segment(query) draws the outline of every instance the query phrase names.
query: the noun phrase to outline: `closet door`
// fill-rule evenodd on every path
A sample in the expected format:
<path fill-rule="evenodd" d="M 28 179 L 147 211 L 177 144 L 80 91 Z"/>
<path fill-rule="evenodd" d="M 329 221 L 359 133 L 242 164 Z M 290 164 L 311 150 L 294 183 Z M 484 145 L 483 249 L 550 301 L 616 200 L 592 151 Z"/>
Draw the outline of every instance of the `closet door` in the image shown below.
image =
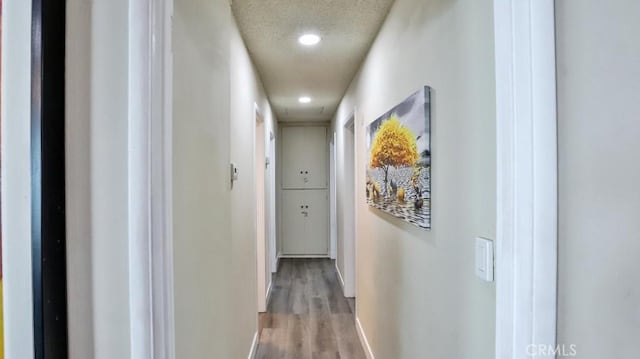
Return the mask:
<path fill-rule="evenodd" d="M 324 256 L 328 254 L 328 194 L 327 190 L 287 190 L 282 193 L 283 203 L 283 236 L 282 240 L 283 248 L 283 254 L 288 255 L 319 255 Z"/>
<path fill-rule="evenodd" d="M 328 192 L 327 190 L 307 190 L 305 198 L 305 211 L 309 213 L 305 218 L 305 231 L 306 237 L 304 242 L 306 253 L 321 255 L 327 255 L 329 252 L 329 247 Z"/>
<path fill-rule="evenodd" d="M 328 180 L 327 173 L 328 153 L 327 128 L 320 126 L 293 126 L 291 127 L 282 127 L 282 253 L 286 255 L 328 256 L 329 239 L 328 202 Z"/>
<path fill-rule="evenodd" d="M 305 167 L 308 162 L 306 157 L 305 144 L 305 127 L 282 127 L 282 183 L 283 189 L 301 189 L 305 188 L 304 175 Z"/>
<path fill-rule="evenodd" d="M 305 218 L 305 190 L 284 190 L 282 193 L 282 253 L 288 255 L 309 254 L 305 252 L 304 236 L 306 236 L 305 227 L 306 223 Z"/>
<path fill-rule="evenodd" d="M 327 127 L 304 127 L 305 147 L 304 151 L 306 160 L 304 166 L 304 176 L 305 188 L 311 189 L 328 188 L 328 184 L 327 169 L 328 165 L 327 160 L 328 150 L 327 131 Z"/>

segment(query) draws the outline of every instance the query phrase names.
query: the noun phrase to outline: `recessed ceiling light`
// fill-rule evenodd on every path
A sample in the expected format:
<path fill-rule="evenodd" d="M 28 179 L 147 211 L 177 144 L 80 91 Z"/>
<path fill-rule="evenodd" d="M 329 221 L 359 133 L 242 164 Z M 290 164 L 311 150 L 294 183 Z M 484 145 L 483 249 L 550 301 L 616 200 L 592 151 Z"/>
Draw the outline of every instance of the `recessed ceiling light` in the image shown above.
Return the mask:
<path fill-rule="evenodd" d="M 319 43 L 321 39 L 319 35 L 309 33 L 301 36 L 300 36 L 298 40 L 300 44 L 307 46 L 311 46 L 315 45 Z"/>
<path fill-rule="evenodd" d="M 309 103 L 311 102 L 311 98 L 307 96 L 303 96 L 298 99 L 300 103 L 307 104 L 305 103 Z"/>

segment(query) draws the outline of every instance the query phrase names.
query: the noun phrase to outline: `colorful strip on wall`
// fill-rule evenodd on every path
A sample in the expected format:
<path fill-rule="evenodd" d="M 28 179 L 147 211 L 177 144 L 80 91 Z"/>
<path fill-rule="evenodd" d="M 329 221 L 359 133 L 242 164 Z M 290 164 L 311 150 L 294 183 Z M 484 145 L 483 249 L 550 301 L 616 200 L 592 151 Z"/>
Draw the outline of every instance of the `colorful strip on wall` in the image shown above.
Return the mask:
<path fill-rule="evenodd" d="M 3 292 L 2 259 L 2 234 L 0 230 L 0 359 L 4 359 L 4 337 L 3 332 L 4 328 L 3 315 Z M 0 0 L 0 68 L 1 66 L 2 42 L 2 0 Z M 1 143 L 1 136 L 2 120 L 0 115 L 0 145 Z M 0 228 L 1 226 L 1 207 L 0 209 Z M 1 167 L 1 155 L 0 157 L 0 169 Z M 2 198 L 0 192 L 0 204 Z M 0 97 L 0 107 L 1 105 L 1 96 Z M 1 81 L 1 72 L 0 74 L 0 83 Z M 0 182 L 2 180 L 0 177 Z M 1 95 L 1 89 L 0 94 Z"/>

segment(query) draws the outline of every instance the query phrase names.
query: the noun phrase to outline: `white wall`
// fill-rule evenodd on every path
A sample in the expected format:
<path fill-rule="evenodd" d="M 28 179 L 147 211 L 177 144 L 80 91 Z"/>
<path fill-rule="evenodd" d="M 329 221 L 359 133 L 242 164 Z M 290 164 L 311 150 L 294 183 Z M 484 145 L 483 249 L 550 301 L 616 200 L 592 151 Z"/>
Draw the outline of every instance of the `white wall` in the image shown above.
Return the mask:
<path fill-rule="evenodd" d="M 128 241 L 128 92 L 128 1 L 93 2 L 86 0 L 70 0 L 67 4 L 66 143 L 68 291 L 70 358 L 127 358 L 130 354 Z"/>
<path fill-rule="evenodd" d="M 93 304 L 91 222 L 89 217 L 91 212 L 91 177 L 89 170 L 91 161 L 90 140 L 91 123 L 87 119 L 91 118 L 90 90 L 91 86 L 91 14 L 92 8 L 87 0 L 68 0 L 67 5 L 67 21 L 66 66 L 68 70 L 66 76 L 66 151 L 67 213 L 74 214 L 67 216 L 67 253 L 68 301 L 69 349 L 71 358 L 83 358 L 92 357 L 94 352 Z"/>
<path fill-rule="evenodd" d="M 257 299 L 256 235 L 256 188 L 254 158 L 254 136 L 264 136 L 264 143 L 269 144 L 269 131 L 275 132 L 275 118 L 259 77 L 252 63 L 234 20 L 231 30 L 231 51 L 230 55 L 231 73 L 231 126 L 230 130 L 231 146 L 231 159 L 239 168 L 239 178 L 231 192 L 232 258 L 233 272 L 232 277 L 235 332 L 232 336 L 235 350 L 233 357 L 246 357 L 254 335 L 257 330 Z M 255 133 L 254 104 L 257 104 L 260 112 L 263 116 L 265 125 L 265 133 Z M 271 275 L 269 271 L 265 279 L 270 281 Z M 265 289 L 270 283 L 266 282 Z"/>
<path fill-rule="evenodd" d="M 175 2 L 173 24 L 174 68 L 173 138 L 174 267 L 176 358 L 232 357 L 228 326 L 232 320 L 230 308 L 231 268 L 231 246 L 229 174 L 229 73 L 229 41 L 231 21 L 228 3 L 223 0 L 209 1 L 183 0 Z"/>
<path fill-rule="evenodd" d="M 493 9 L 491 0 L 397 0 L 370 51 L 363 66 L 344 97 L 334 120 L 334 128 L 338 134 L 338 185 L 344 187 L 344 123 L 356 107 L 356 147 L 358 259 L 357 276 L 357 314 L 376 358 L 493 358 L 495 330 L 495 286 L 481 281 L 474 276 L 474 237 L 481 236 L 496 238 L 495 86 L 494 79 Z M 433 177 L 432 230 L 425 231 L 368 207 L 365 202 L 364 130 L 366 125 L 424 85 L 432 86 L 432 133 Z"/>
<path fill-rule="evenodd" d="M 31 219 L 30 150 L 31 56 L 30 46 L 31 36 L 31 1 L 3 1 L 2 32 L 2 160 L 2 241 L 4 298 L 3 299 L 5 352 L 6 359 L 33 358 L 32 268 L 31 263 Z"/>
<path fill-rule="evenodd" d="M 575 345 L 579 358 L 629 358 L 638 356 L 637 340 L 640 336 L 640 220 L 640 163 L 637 158 L 640 150 L 640 48 L 637 36 L 640 31 L 640 2 L 628 0 L 564 0 L 556 2 L 558 91 L 559 203 L 559 233 L 558 344 Z"/>
<path fill-rule="evenodd" d="M 95 358 L 126 358 L 130 353 L 129 282 L 128 253 L 129 246 L 128 229 L 128 6 L 128 0 L 118 0 L 106 2 L 94 2 L 92 11 L 91 90 L 91 145 L 89 150 L 91 154 L 91 227 Z"/>
<path fill-rule="evenodd" d="M 245 249 L 256 249 L 253 233 L 234 233 L 232 239 L 228 166 L 232 141 L 236 152 L 241 148 L 233 139 L 252 138 L 252 131 L 242 126 L 253 123 L 253 100 L 259 103 L 270 126 L 274 126 L 270 109 L 235 27 L 227 1 L 182 0 L 175 3 L 174 30 L 174 232 L 176 357 L 246 357 L 256 328 L 256 310 L 255 295 L 231 305 L 231 298 L 256 290 L 255 257 L 246 255 Z M 67 205 L 70 358 L 130 358 L 128 252 L 127 122 L 128 98 L 128 0 L 94 2 L 87 0 L 69 0 L 67 7 Z M 31 317 L 30 203 L 29 164 L 30 55 L 29 46 L 31 30 L 30 3 L 8 2 L 5 6 L 3 30 L 3 158 L 3 216 L 6 354 L 8 358 L 24 358 L 33 356 Z M 234 80 L 240 80 L 233 95 L 236 100 L 233 114 L 243 125 L 232 130 L 230 124 L 232 60 Z M 252 192 L 242 191 L 235 195 L 243 209 L 255 206 Z M 250 88 L 256 91 L 246 108 L 249 114 L 244 121 L 245 98 L 238 100 Z M 252 168 L 244 157 L 237 160 L 243 168 Z"/>
<path fill-rule="evenodd" d="M 257 327 L 257 282 L 255 220 L 255 182 L 253 161 L 254 103 L 258 105 L 265 119 L 266 128 L 273 128 L 275 121 L 261 84 L 238 32 L 227 1 L 182 0 L 175 3 L 173 43 L 174 47 L 174 159 L 174 240 L 176 349 L 178 358 L 242 358 L 248 355 Z M 232 160 L 239 167 L 239 178 L 231 191 L 229 179 L 229 164 Z"/>

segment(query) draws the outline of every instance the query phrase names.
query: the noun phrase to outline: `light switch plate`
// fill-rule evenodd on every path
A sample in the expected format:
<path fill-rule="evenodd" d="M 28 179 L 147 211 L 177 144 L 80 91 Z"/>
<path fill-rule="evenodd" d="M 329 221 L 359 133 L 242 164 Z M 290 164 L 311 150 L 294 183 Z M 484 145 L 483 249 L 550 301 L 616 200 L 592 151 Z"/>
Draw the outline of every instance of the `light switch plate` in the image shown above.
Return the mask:
<path fill-rule="evenodd" d="M 235 163 L 230 163 L 230 174 L 231 186 L 233 189 L 233 183 L 238 180 L 238 169 Z"/>
<path fill-rule="evenodd" d="M 475 274 L 480 278 L 485 281 L 489 282 L 493 282 L 494 278 L 494 243 L 492 240 L 480 237 L 477 237 L 475 245 Z"/>

